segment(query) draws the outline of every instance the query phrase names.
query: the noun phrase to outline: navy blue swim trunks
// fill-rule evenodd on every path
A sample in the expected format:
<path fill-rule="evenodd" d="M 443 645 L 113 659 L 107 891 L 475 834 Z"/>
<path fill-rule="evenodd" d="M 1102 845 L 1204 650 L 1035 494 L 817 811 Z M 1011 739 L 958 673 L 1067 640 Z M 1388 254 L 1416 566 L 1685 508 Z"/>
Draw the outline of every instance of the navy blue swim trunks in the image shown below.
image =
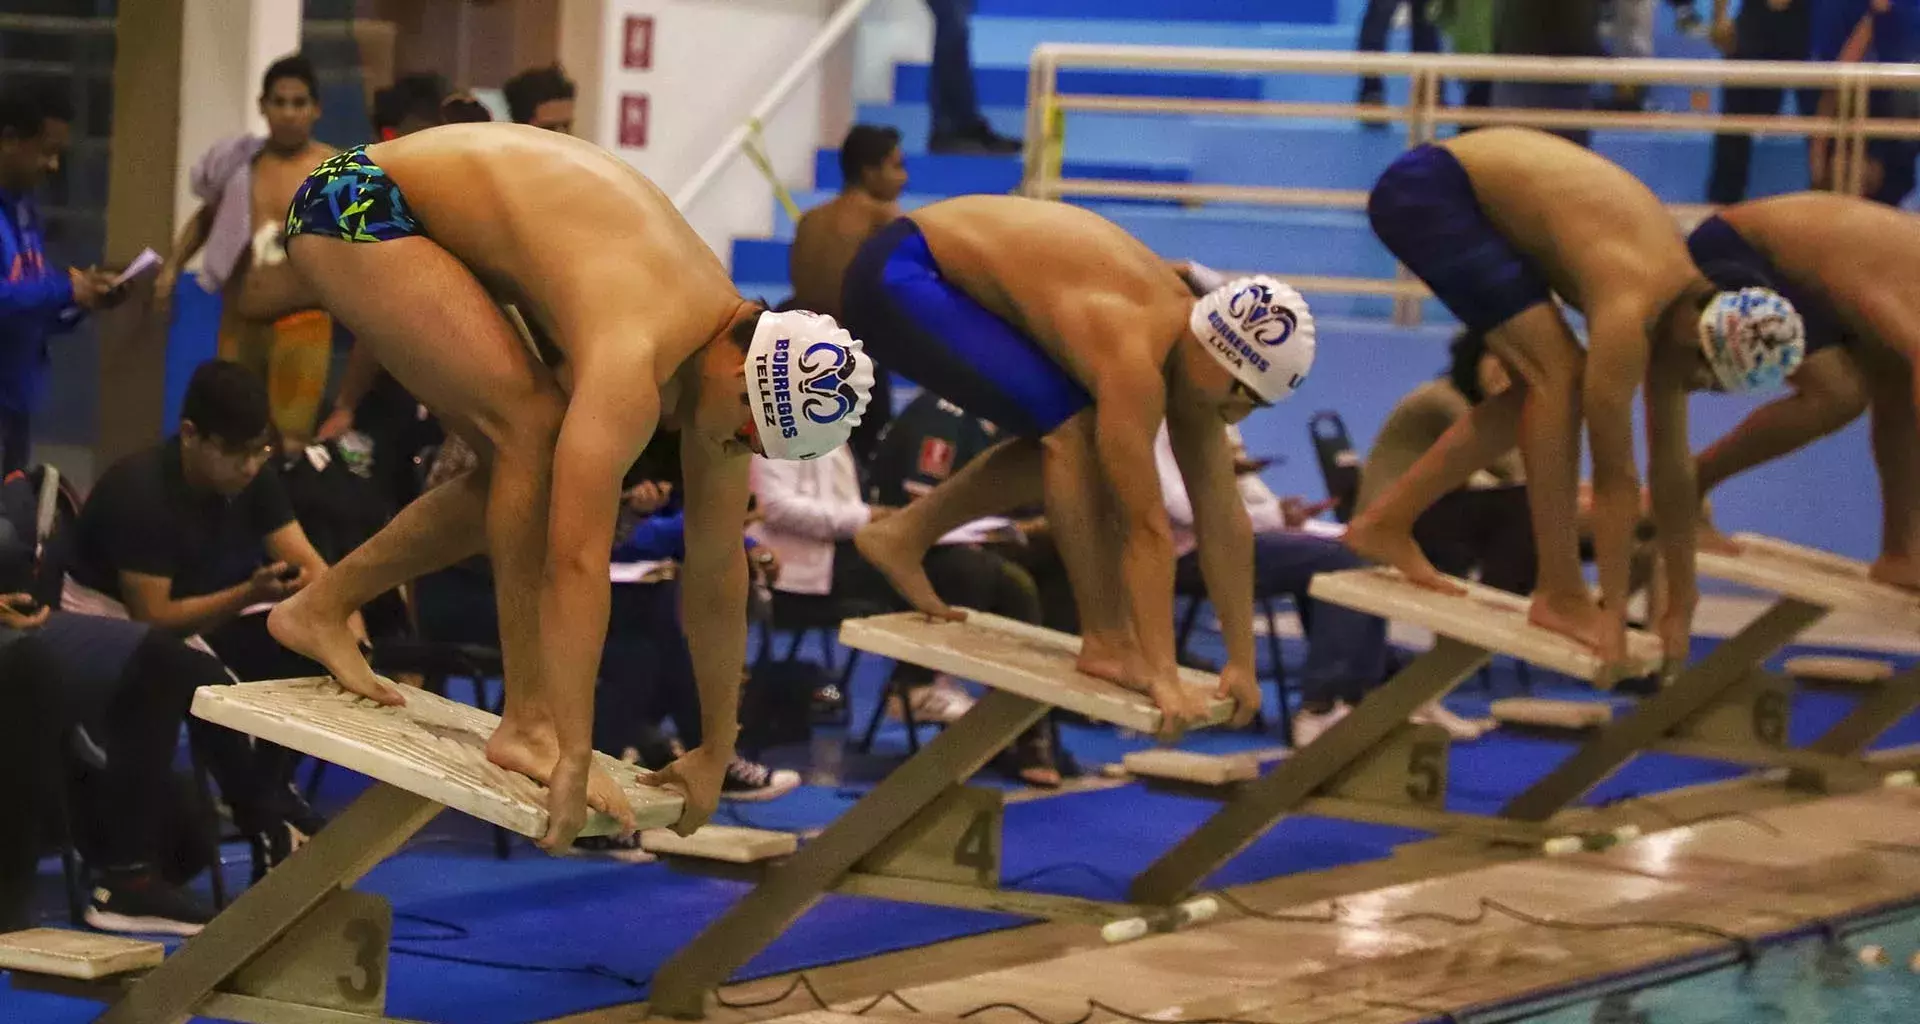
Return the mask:
<path fill-rule="evenodd" d="M 289 238 L 304 234 L 362 242 L 377 242 L 425 234 L 424 230 L 391 177 L 367 156 L 363 145 L 339 153 L 320 164 L 300 186 L 289 207 L 285 235 Z"/>
<path fill-rule="evenodd" d="M 1443 147 L 1429 144 L 1412 149 L 1394 161 L 1374 184 L 1367 209 L 1374 232 L 1399 261 L 1430 287 L 1443 304 L 1470 329 L 1490 331 L 1535 305 L 1550 301 L 1551 289 L 1544 275 L 1497 230 L 1480 208 L 1469 177 L 1455 156 Z"/>
<path fill-rule="evenodd" d="M 879 369 L 898 374 L 1008 433 L 1024 436 L 1046 435 L 1092 404 L 1092 396 L 1032 340 L 945 279 L 916 223 L 901 217 L 867 240 L 849 266 L 842 288 L 843 323 L 863 344 Z"/>
<path fill-rule="evenodd" d="M 1705 219 L 1688 237 L 1688 247 L 1692 260 L 1703 276 L 1721 291 L 1735 291 L 1747 287 L 1767 287 L 1787 299 L 1801 316 L 1804 324 L 1807 355 L 1850 340 L 1838 317 L 1826 302 L 1789 282 L 1766 257 L 1745 240 L 1732 225 L 1716 215 Z"/>

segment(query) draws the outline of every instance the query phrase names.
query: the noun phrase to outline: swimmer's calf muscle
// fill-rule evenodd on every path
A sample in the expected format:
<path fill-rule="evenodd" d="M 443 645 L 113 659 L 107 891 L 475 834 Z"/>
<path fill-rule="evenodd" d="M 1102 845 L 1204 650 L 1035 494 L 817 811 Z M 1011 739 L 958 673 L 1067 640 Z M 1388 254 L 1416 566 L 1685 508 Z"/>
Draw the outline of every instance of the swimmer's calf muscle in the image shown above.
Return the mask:
<path fill-rule="evenodd" d="M 1662 614 L 1655 626 L 1665 645 L 1665 658 L 1669 665 L 1684 664 L 1688 656 L 1692 614 L 1698 599 L 1694 516 L 1700 507 L 1696 466 L 1689 449 L 1687 378 L 1691 368 L 1691 354 L 1666 350 L 1655 357 L 1647 385 L 1646 400 L 1652 515 L 1666 576 L 1664 601 L 1651 602 Z"/>
<path fill-rule="evenodd" d="M 701 750 L 719 758 L 723 766 L 732 758 L 738 732 L 739 693 L 747 639 L 746 611 L 749 577 L 743 537 L 750 494 L 749 454 L 731 451 L 690 429 L 681 432 L 687 530 L 685 564 L 681 579 L 682 618 L 699 697 L 702 728 Z"/>
<path fill-rule="evenodd" d="M 1112 371 L 1103 376 L 1096 391 L 1096 455 L 1119 513 L 1124 539 L 1120 559 L 1121 578 L 1128 595 L 1139 684 L 1174 681 L 1176 669 L 1173 635 L 1173 550 L 1171 530 L 1155 470 L 1154 437 L 1165 414 L 1165 393 L 1157 376 Z"/>

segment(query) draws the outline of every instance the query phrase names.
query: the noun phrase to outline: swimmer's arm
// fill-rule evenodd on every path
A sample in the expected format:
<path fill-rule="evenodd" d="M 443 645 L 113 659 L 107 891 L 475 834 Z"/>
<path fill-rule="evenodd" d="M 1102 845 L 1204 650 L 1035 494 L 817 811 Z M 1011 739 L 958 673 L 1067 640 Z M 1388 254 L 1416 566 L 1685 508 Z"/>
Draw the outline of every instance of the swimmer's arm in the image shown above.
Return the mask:
<path fill-rule="evenodd" d="M 1168 412 L 1169 440 L 1192 506 L 1199 564 L 1208 596 L 1220 620 L 1229 663 L 1253 672 L 1256 663 L 1253 636 L 1253 531 L 1234 471 L 1233 448 L 1220 422 L 1213 417 Z"/>
<path fill-rule="evenodd" d="M 1691 610 L 1697 597 L 1695 521 L 1700 509 L 1696 470 L 1689 443 L 1687 377 L 1694 355 L 1676 352 L 1656 359 L 1647 385 L 1646 406 L 1652 514 L 1660 553 L 1666 565 L 1666 608 Z"/>
<path fill-rule="evenodd" d="M 255 601 L 255 593 L 250 580 L 210 594 L 180 599 L 171 598 L 172 578 L 121 570 L 119 576 L 121 597 L 131 619 L 183 637 L 209 632 L 233 620 L 242 610 Z"/>
<path fill-rule="evenodd" d="M 699 697 L 702 729 L 701 749 L 724 763 L 732 758 L 738 732 L 739 692 L 745 661 L 749 572 L 742 538 L 751 490 L 749 479 L 750 454 L 730 451 L 689 429 L 681 432 L 683 474 L 685 479 L 686 555 L 681 581 L 682 620 Z"/>
<path fill-rule="evenodd" d="M 380 367 L 370 348 L 363 342 L 356 340 L 350 348 L 331 412 L 317 433 L 320 440 L 327 440 L 353 429 L 357 408 L 371 390 L 380 373 Z"/>
<path fill-rule="evenodd" d="M 1595 556 L 1605 610 L 1619 622 L 1625 614 L 1633 536 L 1640 512 L 1639 481 L 1633 443 L 1633 397 L 1648 373 L 1649 342 L 1643 303 L 1619 302 L 1598 309 L 1589 316 L 1590 334 L 1581 399 L 1592 453 L 1593 521 Z"/>
<path fill-rule="evenodd" d="M 605 637 L 610 600 L 609 564 L 624 474 L 656 432 L 660 401 L 648 357 L 622 354 L 614 365 L 597 365 L 582 375 L 568 406 L 554 451 L 551 495 L 534 495 L 532 500 L 549 502 L 546 562 L 539 601 L 543 672 L 541 683 L 550 696 L 561 759 L 583 764 L 590 758 L 596 672 Z"/>
<path fill-rule="evenodd" d="M 1154 456 L 1155 433 L 1165 414 L 1165 396 L 1157 374 L 1109 373 L 1097 386 L 1095 413 L 1096 455 L 1119 512 L 1124 538 L 1120 558 L 1121 580 L 1128 594 L 1135 643 L 1148 677 L 1140 681 L 1171 680 L 1176 670 L 1173 636 L 1173 546 L 1170 522 L 1163 501 Z"/>

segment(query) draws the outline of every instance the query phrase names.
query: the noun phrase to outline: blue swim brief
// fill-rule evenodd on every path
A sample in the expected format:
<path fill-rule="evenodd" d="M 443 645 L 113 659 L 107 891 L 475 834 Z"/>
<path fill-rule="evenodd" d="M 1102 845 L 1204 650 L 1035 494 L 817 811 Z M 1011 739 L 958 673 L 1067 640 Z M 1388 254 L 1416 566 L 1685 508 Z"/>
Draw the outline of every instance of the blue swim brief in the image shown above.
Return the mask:
<path fill-rule="evenodd" d="M 377 242 L 425 234 L 424 229 L 389 175 L 367 156 L 363 145 L 339 153 L 320 164 L 301 185 L 290 204 L 285 232 L 287 239 L 303 234 L 362 242 Z"/>
<path fill-rule="evenodd" d="M 944 277 L 916 223 L 901 217 L 867 240 L 849 266 L 842 288 L 843 323 L 863 344 L 880 369 L 901 375 L 974 416 L 993 422 L 1002 431 L 1022 436 L 1044 436 L 1092 404 L 1092 396 L 1031 339 L 971 298 Z"/>
<path fill-rule="evenodd" d="M 1443 304 L 1470 329 L 1490 331 L 1528 309 L 1550 300 L 1551 289 L 1544 275 L 1502 235 L 1483 213 L 1464 167 L 1445 147 L 1427 144 L 1408 151 L 1392 163 L 1376 182 L 1369 199 L 1368 212 L 1374 232 L 1401 263 L 1430 287 Z"/>
<path fill-rule="evenodd" d="M 1688 237 L 1688 247 L 1693 261 L 1703 276 L 1721 291 L 1735 291 L 1747 287 L 1769 288 L 1786 298 L 1801 315 L 1805 330 L 1807 355 L 1850 340 L 1838 317 L 1827 303 L 1789 282 L 1766 257 L 1745 240 L 1732 225 L 1716 215 L 1705 219 Z"/>

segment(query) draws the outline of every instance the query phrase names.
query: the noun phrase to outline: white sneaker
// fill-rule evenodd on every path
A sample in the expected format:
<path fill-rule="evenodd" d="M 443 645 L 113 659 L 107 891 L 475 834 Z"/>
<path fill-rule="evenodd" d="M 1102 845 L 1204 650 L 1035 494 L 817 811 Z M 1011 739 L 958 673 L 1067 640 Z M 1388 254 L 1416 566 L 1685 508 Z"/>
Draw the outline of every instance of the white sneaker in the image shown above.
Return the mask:
<path fill-rule="evenodd" d="M 1463 741 L 1475 741 L 1493 728 L 1494 722 L 1482 720 L 1470 720 L 1453 713 L 1438 701 L 1433 701 L 1414 711 L 1407 720 L 1416 724 L 1429 724 L 1438 726 L 1447 732 L 1453 739 Z"/>
<path fill-rule="evenodd" d="M 1292 745 L 1297 749 L 1307 746 L 1350 713 L 1351 708 L 1344 703 L 1337 703 L 1327 712 L 1313 712 L 1302 709 L 1292 715 Z"/>
<path fill-rule="evenodd" d="M 915 689 L 909 697 L 916 722 L 942 724 L 950 724 L 957 720 L 973 707 L 975 700 L 955 683 L 943 677 L 934 683 Z"/>

